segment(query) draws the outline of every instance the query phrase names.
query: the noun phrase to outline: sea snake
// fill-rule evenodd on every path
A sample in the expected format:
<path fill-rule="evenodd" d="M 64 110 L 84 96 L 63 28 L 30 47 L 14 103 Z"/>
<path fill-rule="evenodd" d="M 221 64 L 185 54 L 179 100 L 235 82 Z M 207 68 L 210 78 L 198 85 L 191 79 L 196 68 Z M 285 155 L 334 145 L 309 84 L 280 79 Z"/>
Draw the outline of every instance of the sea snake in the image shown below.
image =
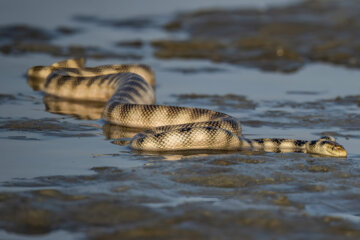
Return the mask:
<path fill-rule="evenodd" d="M 187 150 L 229 150 L 233 151 L 242 150 L 261 150 L 269 152 L 300 152 L 337 157 L 346 157 L 347 153 L 343 146 L 337 143 L 333 137 L 325 137 L 312 141 L 276 138 L 248 139 L 241 135 L 241 125 L 239 120 L 227 114 L 206 109 L 187 107 L 160 105 L 155 105 L 155 74 L 149 66 L 137 64 L 107 65 L 92 67 L 85 67 L 85 59 L 70 59 L 47 66 L 37 66 L 30 68 L 27 72 L 28 77 L 39 79 L 39 89 L 48 94 L 61 98 L 80 100 L 106 101 L 102 116 L 104 120 L 110 123 L 127 127 L 144 129 L 133 137 L 128 143 L 131 148 L 136 150 L 157 152 Z"/>

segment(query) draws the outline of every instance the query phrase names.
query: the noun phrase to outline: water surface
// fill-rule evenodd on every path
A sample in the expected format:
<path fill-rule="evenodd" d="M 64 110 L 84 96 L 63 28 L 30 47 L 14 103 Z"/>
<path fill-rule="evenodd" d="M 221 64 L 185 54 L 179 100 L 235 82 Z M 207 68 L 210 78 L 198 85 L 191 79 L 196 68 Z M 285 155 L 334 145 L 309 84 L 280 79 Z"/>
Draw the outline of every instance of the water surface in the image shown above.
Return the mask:
<path fill-rule="evenodd" d="M 59 5 L 45 1 L 14 1 L 1 3 L 0 26 L 7 34 L 0 42 L 2 51 L 0 55 L 0 152 L 0 238 L 9 239 L 157 239 L 233 239 L 235 235 L 242 239 L 297 238 L 357 239 L 360 235 L 360 210 L 359 206 L 360 114 L 359 110 L 360 72 L 358 68 L 331 64 L 325 61 L 303 61 L 294 72 L 265 71 L 253 66 L 208 59 L 173 57 L 165 59 L 156 55 L 155 41 L 183 41 L 191 38 L 193 33 L 186 30 L 176 32 L 164 30 L 163 26 L 183 17 L 178 12 L 193 13 L 200 9 L 249 9 L 248 15 L 254 9 L 266 12 L 269 6 L 268 1 L 221 1 L 180 1 L 159 1 L 143 8 L 144 1 L 106 1 L 101 3 L 92 1 L 64 1 Z M 34 65 L 47 65 L 74 55 L 80 55 L 74 49 L 89 57 L 88 64 L 92 66 L 103 64 L 135 62 L 149 64 L 155 70 L 157 79 L 157 104 L 203 107 L 228 113 L 243 121 L 243 133 L 249 137 L 282 137 L 306 139 L 315 139 L 324 134 L 333 135 L 348 151 L 348 159 L 338 159 L 294 153 L 282 153 L 245 152 L 233 153 L 145 154 L 131 151 L 128 147 L 111 144 L 111 133 L 120 133 L 121 129 L 103 127 L 104 123 L 89 115 L 51 108 L 49 99 L 29 86 L 25 74 L 27 69 Z M 20 39 L 5 30 L 18 24 L 39 28 L 50 40 Z M 75 103 L 88 111 L 97 112 L 99 107 L 89 104 Z M 274 1 L 272 6 L 281 6 L 294 1 Z M 34 51 L 34 43 L 47 47 L 47 52 L 38 46 Z M 292 21 L 291 17 L 284 17 L 284 21 Z M 354 0 L 353 9 L 359 7 Z M 61 25 L 62 31 L 56 30 Z"/>

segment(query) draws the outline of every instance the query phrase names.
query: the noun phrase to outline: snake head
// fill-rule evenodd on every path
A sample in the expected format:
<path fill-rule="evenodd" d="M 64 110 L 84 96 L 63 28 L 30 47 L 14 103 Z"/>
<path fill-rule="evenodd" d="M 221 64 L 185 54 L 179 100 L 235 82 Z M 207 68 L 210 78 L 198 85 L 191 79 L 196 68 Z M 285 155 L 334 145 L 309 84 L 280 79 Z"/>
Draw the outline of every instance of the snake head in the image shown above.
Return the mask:
<path fill-rule="evenodd" d="M 308 142 L 305 147 L 307 152 L 310 153 L 334 157 L 344 158 L 348 155 L 345 149 L 342 145 L 338 144 L 333 137 L 324 136 L 317 140 L 311 141 Z"/>
<path fill-rule="evenodd" d="M 323 140 L 325 141 L 320 141 L 318 145 L 319 145 L 320 150 L 319 152 L 324 155 L 328 156 L 337 157 L 346 157 L 347 155 L 347 153 L 344 147 L 336 142 L 335 141 Z"/>

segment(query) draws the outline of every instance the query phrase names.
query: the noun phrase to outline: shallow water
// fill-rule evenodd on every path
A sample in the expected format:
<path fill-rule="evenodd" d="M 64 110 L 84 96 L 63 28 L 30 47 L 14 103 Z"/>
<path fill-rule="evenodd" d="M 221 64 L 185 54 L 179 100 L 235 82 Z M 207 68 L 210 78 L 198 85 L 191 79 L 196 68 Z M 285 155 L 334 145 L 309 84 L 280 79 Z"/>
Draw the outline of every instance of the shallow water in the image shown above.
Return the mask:
<path fill-rule="evenodd" d="M 347 160 L 312 156 L 299 153 L 265 153 L 259 152 L 221 153 L 145 154 L 132 151 L 127 147 L 113 144 L 103 122 L 77 112 L 72 113 L 50 107 L 52 102 L 29 86 L 24 75 L 27 69 L 34 65 L 47 65 L 66 57 L 63 52 L 54 56 L 46 52 L 21 52 L 19 46 L 11 46 L 10 53 L 0 52 L 0 152 L 0 239 L 79 239 L 84 237 L 94 239 L 234 239 L 235 235 L 242 239 L 296 238 L 357 239 L 360 235 L 360 177 L 360 97 L 360 69 L 317 62 L 307 63 L 294 73 L 270 72 L 244 66 L 198 59 L 162 59 L 154 56 L 156 50 L 150 42 L 161 39 L 185 39 L 189 33 L 165 31 L 162 26 L 175 18 L 178 11 L 192 11 L 196 9 L 219 7 L 230 9 L 249 7 L 265 10 L 268 1 L 244 1 L 240 4 L 235 1 L 200 1 L 165 1 L 157 0 L 156 9 L 139 7 L 141 1 L 110 1 L 100 6 L 98 2 L 66 1 L 59 7 L 44 1 L 23 2 L 22 14 L 13 14 L 19 1 L 0 2 L 0 21 L 4 27 L 17 23 L 43 28 L 54 38 L 41 44 L 89 46 L 98 46 L 96 54 L 103 54 L 101 60 L 90 53 L 89 65 L 135 62 L 146 63 L 155 69 L 157 80 L 157 103 L 162 104 L 203 107 L 228 113 L 242 120 L 244 135 L 251 137 L 283 137 L 305 139 L 315 139 L 324 134 L 333 135 L 348 151 Z M 140 47 L 117 47 L 117 42 L 140 40 Z M 77 30 L 72 35 L 53 31 L 58 25 Z M 88 111 L 98 111 L 93 105 L 79 103 L 79 107 Z M 0 45 L 8 44 L 12 40 L 2 38 Z M 273 5 L 280 5 L 290 1 L 274 1 Z M 111 128 L 112 134 L 122 129 Z M 40 5 L 49 11 L 39 11 Z"/>

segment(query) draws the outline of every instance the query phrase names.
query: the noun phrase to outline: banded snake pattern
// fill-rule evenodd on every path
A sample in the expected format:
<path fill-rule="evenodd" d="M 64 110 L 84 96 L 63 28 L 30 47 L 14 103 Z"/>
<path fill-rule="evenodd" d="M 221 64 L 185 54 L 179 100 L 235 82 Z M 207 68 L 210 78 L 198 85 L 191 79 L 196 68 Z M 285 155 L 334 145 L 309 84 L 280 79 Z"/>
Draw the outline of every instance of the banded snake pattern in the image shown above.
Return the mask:
<path fill-rule="evenodd" d="M 149 66 L 137 64 L 106 65 L 94 67 L 85 67 L 85 59 L 70 59 L 47 66 L 37 66 L 30 68 L 27 72 L 28 77 L 40 79 L 41 83 L 39 88 L 46 93 L 61 98 L 69 99 L 99 101 L 106 102 L 102 116 L 104 120 L 110 123 L 126 127 L 143 129 L 128 142 L 131 149 L 154 152 L 198 150 L 227 150 L 231 151 L 244 150 L 261 150 L 269 152 L 301 152 L 336 157 L 346 157 L 347 153 L 343 146 L 337 143 L 333 137 L 326 136 L 316 140 L 310 141 L 292 139 L 272 138 L 250 139 L 246 138 L 241 135 L 242 128 L 239 120 L 227 114 L 211 110 L 198 108 L 161 105 L 155 105 L 155 74 Z"/>

